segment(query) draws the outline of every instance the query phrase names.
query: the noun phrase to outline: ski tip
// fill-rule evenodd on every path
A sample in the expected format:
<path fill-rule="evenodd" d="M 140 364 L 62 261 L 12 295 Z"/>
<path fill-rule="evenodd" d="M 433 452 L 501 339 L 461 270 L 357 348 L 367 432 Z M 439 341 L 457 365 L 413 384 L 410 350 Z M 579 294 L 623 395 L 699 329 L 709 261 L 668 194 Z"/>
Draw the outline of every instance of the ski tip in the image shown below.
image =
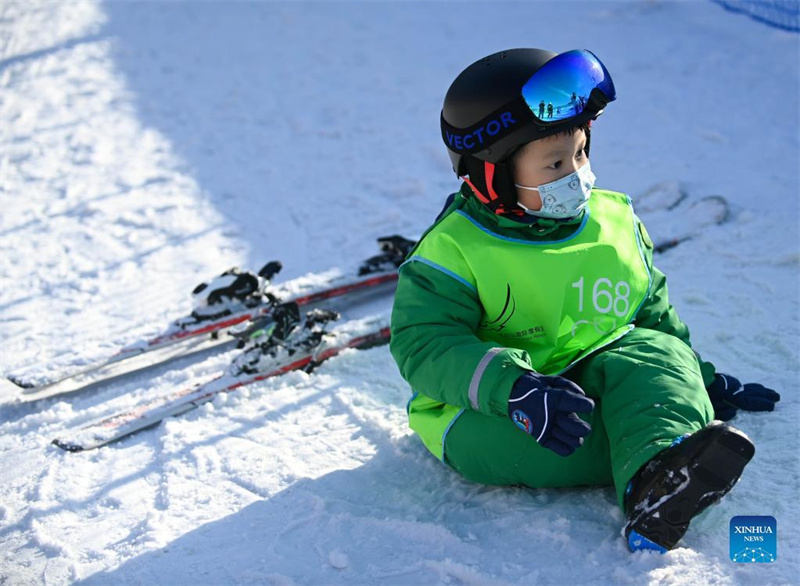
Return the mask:
<path fill-rule="evenodd" d="M 54 439 L 51 443 L 56 446 L 68 452 L 72 452 L 72 453 L 84 451 L 84 447 L 80 445 L 66 441 L 58 439 Z"/>
<path fill-rule="evenodd" d="M 30 389 L 36 386 L 32 383 L 24 380 L 20 378 L 13 375 L 8 375 L 5 379 L 12 383 L 17 387 L 23 389 Z"/>

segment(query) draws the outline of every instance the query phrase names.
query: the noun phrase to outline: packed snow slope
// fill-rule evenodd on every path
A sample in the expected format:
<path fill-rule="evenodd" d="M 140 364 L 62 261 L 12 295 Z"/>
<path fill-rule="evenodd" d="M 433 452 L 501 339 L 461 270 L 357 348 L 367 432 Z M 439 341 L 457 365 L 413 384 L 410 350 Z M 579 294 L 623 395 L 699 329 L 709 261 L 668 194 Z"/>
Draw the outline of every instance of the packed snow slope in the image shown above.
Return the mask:
<path fill-rule="evenodd" d="M 70 398 L 20 406 L 7 388 L 0 399 L 0 584 L 437 584 L 791 584 L 800 575 L 798 525 L 799 246 L 798 36 L 725 10 L 713 2 L 343 3 L 222 3 L 38 2 L 3 0 L 0 13 L 0 374 L 46 378 L 152 334 L 189 309 L 189 292 L 199 282 L 233 265 L 255 268 L 274 257 L 284 260 L 284 280 L 335 267 L 345 272 L 375 251 L 374 238 L 394 232 L 417 238 L 457 184 L 438 133 L 439 111 L 448 84 L 465 65 L 491 52 L 509 47 L 590 48 L 604 60 L 616 82 L 618 97 L 594 127 L 591 155 L 599 186 L 641 195 L 654 183 L 681 184 L 693 198 L 722 193 L 732 201 L 732 218 L 657 258 L 670 279 L 672 300 L 692 329 L 694 346 L 723 371 L 779 389 L 784 398 L 773 414 L 740 414 L 734 422 L 758 444 L 755 458 L 730 496 L 695 520 L 679 548 L 665 555 L 628 553 L 620 533 L 623 521 L 610 487 L 556 490 L 487 487 L 468 483 L 431 457 L 406 427 L 404 406 L 409 393 L 385 347 L 338 356 L 313 375 L 293 374 L 240 391 L 107 448 L 71 455 L 48 444 L 60 432 L 154 395 L 201 381 L 229 362 L 231 355 L 189 360 Z M 773 515 L 778 522 L 778 560 L 772 564 L 733 564 L 728 557 L 729 521 L 735 515 Z"/>

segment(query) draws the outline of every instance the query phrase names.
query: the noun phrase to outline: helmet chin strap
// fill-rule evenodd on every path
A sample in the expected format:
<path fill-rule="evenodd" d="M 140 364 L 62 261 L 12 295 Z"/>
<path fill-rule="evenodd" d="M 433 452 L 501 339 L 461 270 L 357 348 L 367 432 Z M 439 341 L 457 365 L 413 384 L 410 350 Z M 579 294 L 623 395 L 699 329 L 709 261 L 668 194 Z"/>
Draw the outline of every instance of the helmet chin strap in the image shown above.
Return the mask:
<path fill-rule="evenodd" d="M 460 179 L 467 183 L 467 184 L 475 195 L 479 200 L 479 201 L 485 205 L 490 205 L 490 200 L 484 195 L 478 189 L 470 180 L 469 175 L 465 175 L 460 177 Z"/>
<path fill-rule="evenodd" d="M 484 205 L 493 206 L 494 202 L 498 202 L 499 198 L 492 185 L 494 177 L 495 165 L 492 163 L 484 161 L 484 170 L 485 183 L 488 193 L 488 197 L 477 188 L 470 180 L 468 175 L 461 177 L 469 186 L 472 189 L 476 196 Z"/>
<path fill-rule="evenodd" d="M 493 185 L 495 176 L 496 165 L 485 160 L 483 163 L 483 169 L 487 194 L 482 193 L 471 180 L 468 175 L 460 177 L 469 186 L 480 202 L 498 215 L 509 213 L 502 199 L 495 190 Z M 517 213 L 517 210 L 512 210 L 512 213 Z"/>

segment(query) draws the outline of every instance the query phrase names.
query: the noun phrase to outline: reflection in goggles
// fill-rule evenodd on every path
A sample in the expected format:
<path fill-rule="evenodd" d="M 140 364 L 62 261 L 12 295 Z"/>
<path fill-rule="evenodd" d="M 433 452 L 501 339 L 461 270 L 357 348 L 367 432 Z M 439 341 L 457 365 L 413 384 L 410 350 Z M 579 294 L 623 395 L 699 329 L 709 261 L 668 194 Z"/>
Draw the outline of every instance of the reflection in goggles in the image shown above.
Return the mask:
<path fill-rule="evenodd" d="M 554 122 L 568 119 L 577 116 L 585 110 L 594 89 L 601 91 L 608 103 L 615 99 L 615 89 L 609 73 L 601 62 L 591 52 L 584 50 L 574 50 L 559 55 L 550 60 L 531 77 L 522 88 L 522 96 L 536 118 L 542 122 Z"/>

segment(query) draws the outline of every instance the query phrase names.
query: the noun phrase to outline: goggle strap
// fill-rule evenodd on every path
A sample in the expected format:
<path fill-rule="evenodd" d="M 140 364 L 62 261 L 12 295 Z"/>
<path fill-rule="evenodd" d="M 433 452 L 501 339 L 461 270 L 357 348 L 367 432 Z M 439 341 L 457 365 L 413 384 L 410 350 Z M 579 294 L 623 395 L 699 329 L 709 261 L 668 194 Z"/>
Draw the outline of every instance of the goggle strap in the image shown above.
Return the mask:
<path fill-rule="evenodd" d="M 484 174 L 488 192 L 490 197 L 488 198 L 471 182 L 469 177 L 465 175 L 460 178 L 468 185 L 479 201 L 485 205 L 497 215 L 508 213 L 498 194 L 495 191 L 492 184 L 494 179 L 495 165 L 488 162 L 484 162 Z M 518 216 L 517 211 L 521 212 L 521 210 L 511 210 L 511 212 Z"/>

